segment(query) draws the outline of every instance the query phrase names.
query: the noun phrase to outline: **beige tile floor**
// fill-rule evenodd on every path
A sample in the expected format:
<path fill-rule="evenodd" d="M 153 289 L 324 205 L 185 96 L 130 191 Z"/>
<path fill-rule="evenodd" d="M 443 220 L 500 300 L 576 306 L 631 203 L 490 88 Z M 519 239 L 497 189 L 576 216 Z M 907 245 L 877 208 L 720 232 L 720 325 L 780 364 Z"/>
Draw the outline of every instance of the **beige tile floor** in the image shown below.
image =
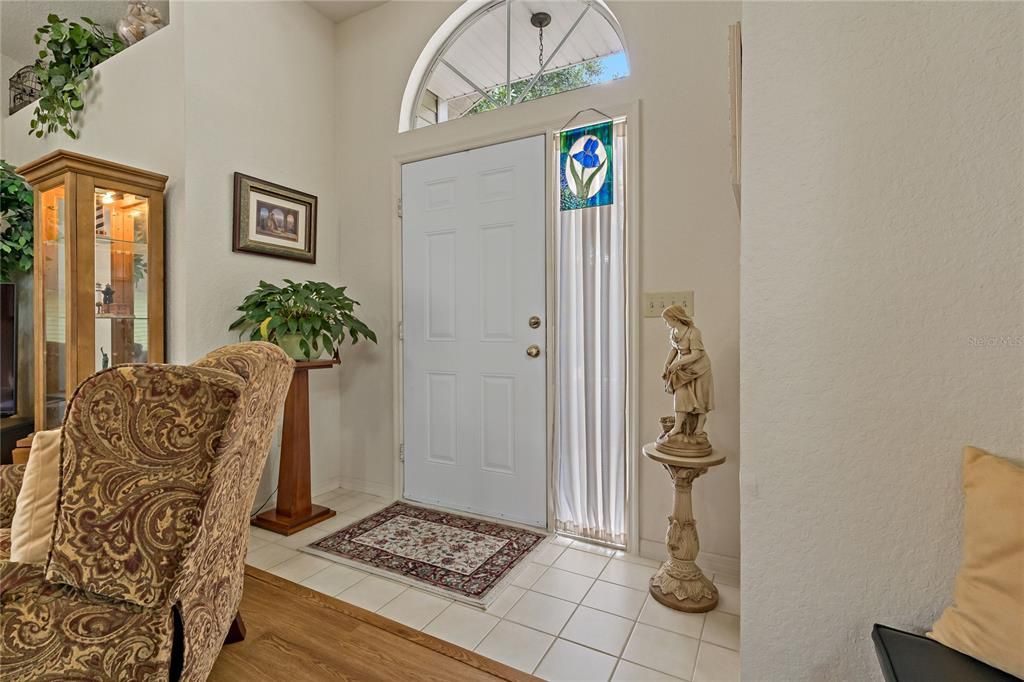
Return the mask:
<path fill-rule="evenodd" d="M 714 576 L 721 595 L 719 608 L 707 614 L 689 614 L 671 610 L 654 601 L 647 592 L 647 581 L 657 566 L 655 561 L 556 536 L 529 555 L 530 562 L 485 611 L 297 550 L 389 504 L 385 498 L 339 489 L 314 498 L 337 511 L 338 516 L 287 538 L 253 527 L 246 563 L 361 607 L 548 680 L 596 681 L 603 680 L 685 680 L 693 682 L 731 682 L 739 679 L 739 633 L 740 593 L 735 580 Z"/>

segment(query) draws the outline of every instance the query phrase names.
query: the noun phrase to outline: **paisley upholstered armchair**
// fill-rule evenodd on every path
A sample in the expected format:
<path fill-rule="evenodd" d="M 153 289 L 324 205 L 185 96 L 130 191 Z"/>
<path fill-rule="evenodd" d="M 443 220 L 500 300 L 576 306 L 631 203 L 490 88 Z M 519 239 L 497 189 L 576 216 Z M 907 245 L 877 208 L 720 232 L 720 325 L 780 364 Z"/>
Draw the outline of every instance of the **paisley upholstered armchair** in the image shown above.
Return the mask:
<path fill-rule="evenodd" d="M 249 515 L 275 424 L 291 379 L 293 362 L 278 347 L 264 343 L 244 343 L 220 348 L 189 367 L 165 365 L 124 365 L 94 374 L 77 388 L 69 404 L 61 438 L 60 489 L 50 551 L 45 565 L 0 561 L 0 680 L 206 680 L 224 641 L 241 600 Z M 21 467 L 5 467 L 0 474 L 0 525 L 9 527 L 13 496 L 21 474 Z"/>

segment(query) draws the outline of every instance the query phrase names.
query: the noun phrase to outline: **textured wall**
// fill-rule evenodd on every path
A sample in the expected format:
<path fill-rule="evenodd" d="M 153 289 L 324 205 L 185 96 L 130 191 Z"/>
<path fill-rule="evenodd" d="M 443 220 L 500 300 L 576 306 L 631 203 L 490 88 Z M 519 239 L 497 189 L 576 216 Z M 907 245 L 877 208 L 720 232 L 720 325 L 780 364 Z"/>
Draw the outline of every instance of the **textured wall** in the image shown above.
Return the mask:
<path fill-rule="evenodd" d="M 179 227 L 188 231 L 188 281 L 178 283 L 188 291 L 187 356 L 190 360 L 220 345 L 239 340 L 226 326 L 237 317 L 236 305 L 263 279 L 280 284 L 283 278 L 341 283 L 337 254 L 340 248 L 338 201 L 334 180 L 335 156 L 334 25 L 304 2 L 187 2 L 185 8 L 186 160 L 187 222 Z M 311 264 L 231 251 L 233 173 L 237 171 L 318 196 L 317 264 Z M 314 492 L 338 486 L 343 459 L 352 455 L 339 448 L 339 389 L 358 369 L 354 364 L 310 373 L 311 482 Z M 277 481 L 277 454 L 272 451 L 257 502 L 272 491 Z M 358 288 L 350 292 L 358 299 Z"/>
<path fill-rule="evenodd" d="M 9 79 L 20 69 L 26 65 L 4 53 L 0 52 L 0 120 L 4 119 L 8 116 L 10 99 L 9 90 Z M 0 15 L 2 15 L 2 3 L 0 3 Z M 4 46 L 0 45 L 0 51 Z"/>
<path fill-rule="evenodd" d="M 958 562 L 961 506 L 959 487 L 960 446 L 969 442 L 1020 459 L 1024 428 L 1024 4 L 927 3 L 797 4 L 750 3 L 744 7 L 744 104 L 741 311 L 743 646 L 745 680 L 880 680 L 868 634 L 875 621 L 919 631 L 928 627 L 949 599 Z M 1010 336 L 1008 344 L 978 345 L 980 338 Z"/>
<path fill-rule="evenodd" d="M 169 174 L 166 223 L 168 360 L 188 363 L 213 348 L 239 339 L 227 326 L 237 315 L 234 308 L 261 278 L 279 282 L 283 277 L 339 282 L 339 218 L 335 188 L 334 24 L 302 2 L 175 2 L 171 9 L 175 20 L 167 27 L 98 67 L 95 87 L 83 116 L 80 141 L 58 134 L 39 140 L 27 135 L 32 106 L 3 120 L 0 155 L 19 165 L 59 147 Z M 317 265 L 231 252 L 232 175 L 235 170 L 319 195 Z M 354 368 L 316 371 L 310 381 L 313 491 L 337 486 L 346 452 L 338 448 L 339 388 Z M 271 454 L 259 500 L 271 492 L 277 473 L 277 454 Z M 302 36 L 283 49 L 280 36 Z"/>
<path fill-rule="evenodd" d="M 16 161 L 28 161 L 59 145 L 170 174 L 168 233 L 169 356 L 185 362 L 236 336 L 225 330 L 239 299 L 261 278 L 321 279 L 350 285 L 368 321 L 380 334 L 381 346 L 362 344 L 348 352 L 342 369 L 314 373 L 311 385 L 314 490 L 336 482 L 386 493 L 393 484 L 392 420 L 394 366 L 391 352 L 397 320 L 392 317 L 391 171 L 394 157 L 458 143 L 468 144 L 532 125 L 537 129 L 566 120 L 582 107 L 615 107 L 641 100 L 641 116 L 630 145 L 640 159 L 640 286 L 651 291 L 695 289 L 697 319 L 713 358 L 718 404 L 708 423 L 712 440 L 730 461 L 702 478 L 694 497 L 705 551 L 734 559 L 739 556 L 739 223 L 730 185 L 727 71 L 727 26 L 739 17 L 739 3 L 613 2 L 631 52 L 632 75 L 627 79 L 401 135 L 396 132 L 402 92 L 420 50 L 457 2 L 391 2 L 334 27 L 302 2 L 191 2 L 171 7 L 175 20 L 168 28 L 100 66 L 98 98 L 89 106 L 80 143 L 57 137 L 39 143 L 23 133 L 29 110 L 3 122 L 5 153 L 9 134 L 17 135 Z M 231 173 L 236 170 L 315 193 L 321 198 L 317 266 L 230 252 Z M 640 333 L 640 424 L 643 440 L 652 440 L 670 403 L 659 378 L 665 354 L 665 328 L 659 319 L 642 319 Z M 640 534 L 659 556 L 672 490 L 661 468 L 640 458 Z M 302 36 L 282 48 L 276 36 Z M 276 474 L 272 457 L 267 482 Z"/>
<path fill-rule="evenodd" d="M 345 460 L 349 478 L 388 486 L 393 479 L 392 426 L 394 368 L 390 351 L 398 321 L 392 317 L 392 163 L 397 156 L 430 153 L 443 146 L 483 144 L 508 131 L 543 131 L 547 125 L 557 126 L 585 107 L 604 109 L 641 100 L 640 126 L 631 128 L 630 152 L 640 155 L 639 262 L 642 289 L 649 291 L 695 290 L 696 318 L 712 357 L 716 384 L 717 409 L 709 418 L 708 429 L 716 448 L 728 455 L 730 461 L 702 478 L 695 492 L 695 513 L 700 518 L 702 549 L 734 559 L 739 556 L 739 362 L 738 216 L 730 184 L 727 26 L 739 18 L 739 3 L 610 2 L 624 30 L 632 69 L 630 78 L 401 134 L 397 133 L 401 97 L 411 70 L 425 43 L 459 3 L 453 2 L 390 2 L 339 24 L 337 45 L 338 113 L 338 177 L 343 245 L 340 258 L 344 280 L 363 292 L 369 316 L 381 333 L 381 348 L 365 347 L 351 354 L 360 369 L 342 389 L 342 449 L 358 455 Z M 657 419 L 671 409 L 660 378 L 666 350 L 666 330 L 659 318 L 640 320 L 639 423 L 643 440 L 650 441 L 659 433 Z M 661 557 L 666 516 L 671 506 L 672 488 L 662 468 L 640 457 L 639 442 L 630 454 L 639 458 L 640 536 Z"/>
<path fill-rule="evenodd" d="M 167 228 L 166 233 L 168 332 L 167 354 L 179 360 L 184 350 L 185 335 L 181 328 L 184 324 L 185 290 L 174 285 L 183 274 L 187 263 L 182 231 L 174 227 L 184 219 L 185 194 L 184 187 L 184 41 L 182 24 L 174 22 L 131 48 L 110 58 L 96 69 L 80 120 L 80 139 L 74 140 L 59 132 L 40 139 L 28 134 L 35 105 L 28 106 L 1 120 L 0 156 L 16 166 L 26 163 L 57 149 L 65 149 L 169 175 L 165 203 Z M 183 8 L 176 1 L 170 9 L 177 20 Z"/>

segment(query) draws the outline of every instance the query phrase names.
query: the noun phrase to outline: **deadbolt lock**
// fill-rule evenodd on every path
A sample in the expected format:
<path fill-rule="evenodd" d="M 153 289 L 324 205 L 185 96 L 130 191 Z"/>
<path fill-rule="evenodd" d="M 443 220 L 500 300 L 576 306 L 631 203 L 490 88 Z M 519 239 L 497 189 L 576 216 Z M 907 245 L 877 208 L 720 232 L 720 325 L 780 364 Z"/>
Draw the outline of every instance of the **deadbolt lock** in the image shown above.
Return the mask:
<path fill-rule="evenodd" d="M 534 344 L 529 346 L 526 350 L 526 354 L 531 358 L 536 358 L 542 353 L 538 345 Z"/>
<path fill-rule="evenodd" d="M 541 324 L 541 317 L 534 315 L 529 318 L 528 324 L 530 328 L 535 329 L 539 328 Z"/>

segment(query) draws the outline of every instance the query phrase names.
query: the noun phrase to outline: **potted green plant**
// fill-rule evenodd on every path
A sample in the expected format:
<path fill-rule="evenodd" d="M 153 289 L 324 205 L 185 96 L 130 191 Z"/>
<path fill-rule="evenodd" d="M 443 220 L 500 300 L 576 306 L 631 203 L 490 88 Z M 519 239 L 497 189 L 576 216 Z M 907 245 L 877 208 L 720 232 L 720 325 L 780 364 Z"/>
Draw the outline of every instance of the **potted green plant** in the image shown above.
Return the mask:
<path fill-rule="evenodd" d="M 11 283 L 15 274 L 30 271 L 33 263 L 33 192 L 23 178 L 16 174 L 13 167 L 5 161 L 0 160 L 0 282 Z"/>
<path fill-rule="evenodd" d="M 354 308 L 360 304 L 345 294 L 346 287 L 335 287 L 327 283 L 310 281 L 298 283 L 285 279 L 285 286 L 277 286 L 261 280 L 258 287 L 244 298 L 237 310 L 244 313 L 229 326 L 229 330 L 239 330 L 240 339 L 248 332 L 250 340 L 265 340 L 280 346 L 292 357 L 299 360 L 317 359 L 324 354 L 336 355 L 347 334 L 353 344 L 364 338 L 377 343 L 376 334 L 354 315 Z"/>

